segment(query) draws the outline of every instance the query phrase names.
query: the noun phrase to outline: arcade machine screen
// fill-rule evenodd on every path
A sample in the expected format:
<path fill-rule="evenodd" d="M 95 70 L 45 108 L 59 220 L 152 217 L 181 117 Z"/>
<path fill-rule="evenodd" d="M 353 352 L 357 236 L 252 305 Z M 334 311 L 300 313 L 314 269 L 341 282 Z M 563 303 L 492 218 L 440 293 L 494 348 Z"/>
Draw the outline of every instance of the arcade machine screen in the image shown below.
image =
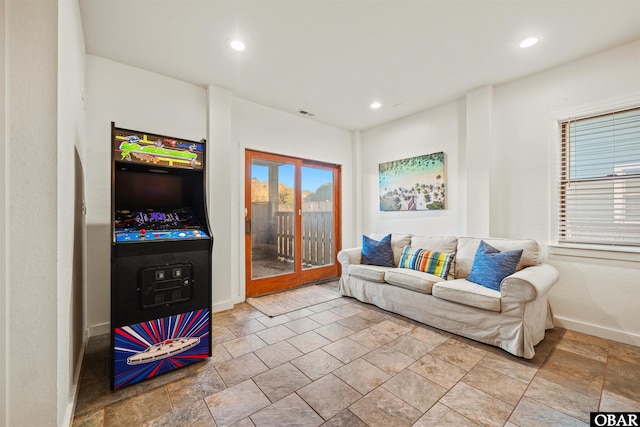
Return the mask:
<path fill-rule="evenodd" d="M 208 224 L 205 193 L 204 141 L 196 142 L 117 128 L 112 123 L 112 221 L 113 225 L 111 303 L 113 360 L 112 369 L 112 389 L 118 389 L 207 358 L 211 355 L 211 257 L 213 240 Z"/>

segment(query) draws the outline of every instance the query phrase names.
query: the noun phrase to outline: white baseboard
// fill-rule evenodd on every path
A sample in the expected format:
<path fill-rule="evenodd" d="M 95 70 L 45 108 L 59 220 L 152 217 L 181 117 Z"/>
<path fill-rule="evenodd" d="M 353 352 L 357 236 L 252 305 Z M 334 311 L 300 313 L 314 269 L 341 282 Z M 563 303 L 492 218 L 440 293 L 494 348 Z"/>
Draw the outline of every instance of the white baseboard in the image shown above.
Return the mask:
<path fill-rule="evenodd" d="M 78 361 L 73 374 L 73 383 L 71 393 L 73 397 L 71 402 L 67 406 L 62 424 L 60 424 L 71 427 L 72 425 L 78 398 L 79 388 L 83 362 L 84 362 L 84 356 L 89 336 L 89 331 L 85 330 L 83 334 L 83 338 Z"/>
<path fill-rule="evenodd" d="M 640 335 L 625 331 L 617 330 L 582 322 L 556 316 L 554 316 L 554 325 L 567 329 L 595 336 L 619 342 L 636 346 L 640 346 Z"/>
<path fill-rule="evenodd" d="M 110 322 L 106 322 L 101 324 L 93 325 L 88 328 L 89 330 L 89 337 L 92 337 L 110 333 L 111 331 Z"/>

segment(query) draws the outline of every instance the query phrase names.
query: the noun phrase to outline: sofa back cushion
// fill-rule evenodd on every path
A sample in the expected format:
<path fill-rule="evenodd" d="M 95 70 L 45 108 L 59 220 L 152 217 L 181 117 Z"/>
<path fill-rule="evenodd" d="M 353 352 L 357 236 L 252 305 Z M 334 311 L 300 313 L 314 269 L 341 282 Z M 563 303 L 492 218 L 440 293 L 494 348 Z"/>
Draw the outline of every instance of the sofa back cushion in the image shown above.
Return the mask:
<path fill-rule="evenodd" d="M 457 237 L 453 236 L 438 236 L 434 237 L 430 236 L 412 236 L 410 244 L 411 246 L 438 252 L 452 253 L 457 251 Z"/>
<path fill-rule="evenodd" d="M 455 277 L 459 279 L 467 277 L 472 269 L 474 258 L 481 241 L 483 240 L 488 244 L 502 252 L 522 249 L 523 251 L 520 261 L 517 267 L 517 271 L 529 266 L 538 265 L 542 264 L 542 257 L 539 245 L 535 240 L 529 239 L 482 238 L 460 237 L 458 240 L 455 267 Z"/>
<path fill-rule="evenodd" d="M 398 266 L 404 247 L 410 244 L 411 240 L 411 234 L 391 234 L 391 246 L 393 254 L 394 262 L 394 266 Z M 389 233 L 370 233 L 369 237 L 376 240 L 380 240 L 385 237 Z"/>

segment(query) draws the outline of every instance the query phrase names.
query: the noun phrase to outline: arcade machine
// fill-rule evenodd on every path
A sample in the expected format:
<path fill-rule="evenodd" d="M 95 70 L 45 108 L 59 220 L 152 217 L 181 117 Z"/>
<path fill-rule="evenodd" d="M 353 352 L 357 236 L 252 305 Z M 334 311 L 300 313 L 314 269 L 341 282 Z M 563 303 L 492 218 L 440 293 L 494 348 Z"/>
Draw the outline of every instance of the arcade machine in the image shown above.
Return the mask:
<path fill-rule="evenodd" d="M 118 389 L 207 358 L 211 356 L 211 257 L 213 241 L 208 223 L 205 193 L 205 141 L 195 142 L 118 128 L 112 122 L 112 240 L 111 263 L 112 389 Z"/>

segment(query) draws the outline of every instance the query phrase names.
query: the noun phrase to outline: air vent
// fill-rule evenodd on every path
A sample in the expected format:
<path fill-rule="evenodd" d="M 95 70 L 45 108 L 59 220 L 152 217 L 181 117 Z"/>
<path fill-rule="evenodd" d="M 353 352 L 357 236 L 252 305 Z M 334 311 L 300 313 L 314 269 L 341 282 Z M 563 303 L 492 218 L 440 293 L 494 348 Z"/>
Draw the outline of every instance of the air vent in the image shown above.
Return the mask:
<path fill-rule="evenodd" d="M 304 115 L 312 117 L 316 115 L 315 114 L 304 110 L 298 110 L 298 113 Z"/>

